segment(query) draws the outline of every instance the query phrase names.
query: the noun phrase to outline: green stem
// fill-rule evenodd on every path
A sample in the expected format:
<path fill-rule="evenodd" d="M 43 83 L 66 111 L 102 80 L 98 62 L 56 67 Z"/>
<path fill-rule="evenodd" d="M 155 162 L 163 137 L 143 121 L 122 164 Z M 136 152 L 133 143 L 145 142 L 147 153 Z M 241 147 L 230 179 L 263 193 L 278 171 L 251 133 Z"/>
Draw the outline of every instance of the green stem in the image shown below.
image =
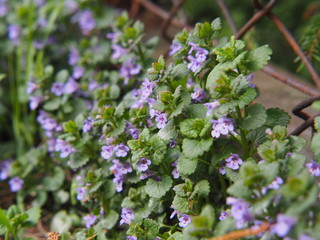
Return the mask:
<path fill-rule="evenodd" d="M 242 129 L 240 127 L 240 132 L 241 142 L 244 152 L 244 157 L 247 158 L 249 157 L 249 149 L 247 140 L 246 136 L 246 132 Z M 238 117 L 240 120 L 242 117 L 241 111 L 239 107 L 236 108 Z"/>
<path fill-rule="evenodd" d="M 221 187 L 224 197 L 228 196 L 227 195 L 226 189 L 226 185 L 224 177 L 218 172 L 219 179 Z"/>
<path fill-rule="evenodd" d="M 143 51 L 142 50 L 141 45 L 139 42 L 137 45 L 138 49 L 138 53 L 141 61 L 144 68 L 146 67 L 146 63 Z"/>
<path fill-rule="evenodd" d="M 210 163 L 204 160 L 200 159 L 197 160 L 209 166 L 212 166 Z"/>

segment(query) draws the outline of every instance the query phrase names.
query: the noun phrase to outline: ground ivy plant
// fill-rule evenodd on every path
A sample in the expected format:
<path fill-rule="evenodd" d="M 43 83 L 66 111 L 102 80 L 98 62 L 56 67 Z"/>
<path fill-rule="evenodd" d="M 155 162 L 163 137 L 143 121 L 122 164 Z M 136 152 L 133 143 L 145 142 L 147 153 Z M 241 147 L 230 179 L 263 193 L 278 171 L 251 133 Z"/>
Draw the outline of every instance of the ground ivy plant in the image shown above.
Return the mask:
<path fill-rule="evenodd" d="M 272 52 L 267 45 L 249 51 L 243 41 L 221 36 L 221 22 L 217 18 L 211 23 L 198 23 L 192 31 L 184 30 L 175 37 L 169 51 L 170 61 L 161 56 L 155 62 L 150 58 L 156 39 L 144 40 L 143 24 L 130 20 L 126 13 L 114 13 L 108 18 L 98 5 L 71 1 L 61 1 L 61 9 L 49 1 L 23 1 L 35 17 L 45 11 L 52 12 L 49 29 L 25 28 L 24 23 L 5 13 L 5 22 L 17 21 L 16 26 L 8 25 L 7 32 L 11 51 L 7 53 L 15 68 L 22 58 L 30 67 L 16 70 L 27 79 L 21 85 L 30 108 L 24 114 L 35 121 L 30 149 L 23 149 L 28 139 L 20 140 L 18 153 L 7 154 L 14 159 L 1 161 L 0 179 L 8 181 L 11 191 L 17 193 L 17 204 L 0 211 L 0 234 L 10 237 L 24 239 L 23 229 L 34 225 L 46 215 L 50 216 L 51 231 L 59 232 L 61 239 L 125 239 L 132 240 L 169 239 L 174 240 L 191 239 L 286 239 L 315 240 L 320 229 L 318 187 L 315 177 L 320 176 L 320 133 L 315 134 L 311 143 L 314 158 L 310 160 L 300 153 L 307 143 L 301 137 L 287 135 L 286 127 L 290 121 L 289 114 L 278 108 L 266 109 L 260 104 L 254 102 L 259 92 L 253 82 L 253 73 L 268 63 Z M 46 43 L 41 48 L 29 46 L 32 37 L 44 33 L 61 38 L 54 46 Z M 13 130 L 20 131 L 25 119 L 17 114 Z M 17 0 L 9 3 L 2 1 L 0 7 L 21 7 Z M 10 81 L 16 80 L 5 66 L 2 70 Z M 62 39 L 72 28 L 78 35 Z M 320 118 L 316 118 L 315 129 L 320 132 Z M 18 91 L 15 85 L 10 87 L 12 91 Z M 18 57 L 15 62 L 11 55 Z"/>

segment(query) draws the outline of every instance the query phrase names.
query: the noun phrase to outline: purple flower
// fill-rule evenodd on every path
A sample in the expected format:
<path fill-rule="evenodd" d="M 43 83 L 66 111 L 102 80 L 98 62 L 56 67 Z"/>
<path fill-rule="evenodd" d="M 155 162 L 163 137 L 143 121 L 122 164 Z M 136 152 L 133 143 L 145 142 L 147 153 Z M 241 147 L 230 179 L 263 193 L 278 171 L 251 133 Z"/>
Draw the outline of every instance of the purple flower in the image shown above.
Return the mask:
<path fill-rule="evenodd" d="M 207 50 L 199 47 L 197 50 L 196 54 L 195 57 L 196 55 L 196 60 L 199 62 L 204 62 L 206 60 L 207 56 L 209 53 Z"/>
<path fill-rule="evenodd" d="M 225 168 L 224 167 L 220 167 L 219 169 L 219 173 L 223 175 L 227 174 L 226 173 Z"/>
<path fill-rule="evenodd" d="M 137 237 L 133 236 L 127 236 L 127 240 L 137 240 Z"/>
<path fill-rule="evenodd" d="M 9 182 L 10 188 L 11 193 L 12 192 L 17 192 L 21 190 L 24 183 L 24 182 L 21 178 L 17 177 L 12 178 Z"/>
<path fill-rule="evenodd" d="M 35 90 L 39 88 L 39 85 L 38 85 L 31 81 L 28 81 L 27 86 L 26 93 L 29 94 L 33 93 Z"/>
<path fill-rule="evenodd" d="M 53 131 L 58 125 L 55 119 L 48 117 L 49 118 L 45 118 L 41 124 L 43 129 L 49 131 Z"/>
<path fill-rule="evenodd" d="M 84 73 L 84 68 L 80 66 L 76 66 L 74 69 L 72 74 L 73 78 L 78 79 L 82 77 Z"/>
<path fill-rule="evenodd" d="M 254 75 L 253 74 L 249 74 L 247 77 L 248 82 L 248 86 L 252 88 L 256 88 L 256 86 L 257 85 L 253 84 Z"/>
<path fill-rule="evenodd" d="M 46 45 L 45 41 L 37 40 L 36 39 L 33 43 L 34 47 L 38 50 L 39 50 L 43 49 Z"/>
<path fill-rule="evenodd" d="M 42 97 L 40 96 L 30 96 L 30 101 L 29 106 L 31 110 L 34 110 L 35 109 L 39 106 L 42 101 Z"/>
<path fill-rule="evenodd" d="M 177 168 L 175 168 L 172 170 L 172 174 L 174 179 L 178 179 L 180 176 L 180 174 Z"/>
<path fill-rule="evenodd" d="M 20 27 L 18 25 L 12 24 L 8 26 L 8 35 L 9 39 L 13 40 L 14 41 L 18 40 L 20 35 Z"/>
<path fill-rule="evenodd" d="M 188 44 L 188 45 L 192 47 L 190 48 L 188 54 L 190 54 L 194 51 L 198 51 L 197 50 L 199 47 L 199 45 L 195 43 L 190 41 Z"/>
<path fill-rule="evenodd" d="M 146 77 L 142 83 L 143 89 L 142 87 L 141 94 L 141 98 L 143 99 L 147 99 L 152 93 L 152 92 L 156 85 L 154 82 L 152 82 L 147 78 Z"/>
<path fill-rule="evenodd" d="M 179 43 L 175 42 L 173 42 L 170 47 L 169 56 L 171 56 L 175 54 L 181 50 L 182 48 L 182 47 Z"/>
<path fill-rule="evenodd" d="M 134 218 L 135 217 L 134 214 L 133 210 L 129 208 L 123 208 L 121 214 L 121 216 L 120 225 L 124 224 L 122 223 L 130 224 L 131 222 Z"/>
<path fill-rule="evenodd" d="M 234 218 L 236 222 L 237 228 L 243 228 L 245 223 L 253 220 L 253 217 L 250 211 L 249 207 L 250 207 L 249 203 L 241 199 L 234 198 L 232 197 L 228 197 L 227 199 L 227 203 L 228 205 L 232 205 L 231 210 L 231 214 L 233 218 Z"/>
<path fill-rule="evenodd" d="M 306 234 L 303 234 L 299 236 L 298 240 L 317 240 L 315 238 L 311 237 L 310 236 Z"/>
<path fill-rule="evenodd" d="M 127 146 L 121 143 L 122 144 L 117 145 L 114 149 L 116 152 L 116 156 L 119 157 L 123 157 L 127 156 L 127 154 L 130 150 L 131 149 Z"/>
<path fill-rule="evenodd" d="M 211 136 L 215 138 L 219 138 L 222 133 L 222 135 L 226 135 L 230 132 L 233 132 L 234 130 L 233 119 L 225 117 L 222 117 L 217 120 L 211 120 L 211 121 L 213 124 L 213 129 L 211 132 Z"/>
<path fill-rule="evenodd" d="M 226 159 L 225 158 L 226 166 L 228 167 L 234 170 L 240 169 L 239 168 L 241 164 L 242 166 L 243 161 L 242 160 L 239 156 L 238 154 L 231 154 L 231 156 Z"/>
<path fill-rule="evenodd" d="M 83 132 L 88 132 L 92 129 L 94 121 L 91 117 L 86 118 L 88 119 L 84 119 L 83 127 L 82 128 Z"/>
<path fill-rule="evenodd" d="M 268 187 L 261 188 L 263 189 L 261 191 L 263 195 L 265 195 L 268 189 L 273 189 L 275 190 L 280 188 L 280 187 L 284 182 L 282 178 L 280 177 L 276 177 L 276 179 L 271 182 L 268 186 Z"/>
<path fill-rule="evenodd" d="M 64 5 L 66 9 L 72 13 L 73 13 L 78 10 L 78 3 L 74 0 L 66 0 Z"/>
<path fill-rule="evenodd" d="M 149 165 L 151 165 L 151 161 L 149 159 L 145 158 L 141 158 L 137 163 L 137 167 L 138 171 L 145 172 L 147 170 Z"/>
<path fill-rule="evenodd" d="M 64 91 L 63 88 L 63 83 L 61 82 L 56 82 L 52 85 L 51 90 L 51 92 L 57 96 L 61 96 L 62 95 Z"/>
<path fill-rule="evenodd" d="M 287 235 L 292 227 L 292 226 L 296 224 L 297 220 L 295 217 L 287 216 L 283 214 L 278 214 L 277 217 L 277 221 L 275 224 L 271 225 L 270 231 L 276 234 L 280 237 L 283 237 Z"/>
<path fill-rule="evenodd" d="M 174 148 L 176 145 L 176 141 L 174 140 L 170 140 L 169 143 L 169 148 Z"/>
<path fill-rule="evenodd" d="M 80 58 L 79 51 L 75 48 L 74 47 L 70 48 L 70 49 L 68 61 L 69 65 L 74 66 L 72 65 L 76 65 L 79 62 Z"/>
<path fill-rule="evenodd" d="M 55 147 L 55 151 L 58 152 L 60 152 L 60 156 L 61 158 L 65 158 L 69 156 L 72 153 L 76 151 L 73 147 L 66 142 L 61 139 L 57 139 Z"/>
<path fill-rule="evenodd" d="M 97 217 L 95 215 L 91 214 L 84 216 L 83 219 L 85 222 L 86 228 L 90 228 L 94 223 L 97 219 Z"/>
<path fill-rule="evenodd" d="M 67 82 L 66 83 L 64 87 L 64 93 L 67 94 L 71 94 L 77 91 L 79 84 L 71 77 L 69 77 Z"/>
<path fill-rule="evenodd" d="M 76 188 L 77 194 L 77 200 L 81 201 L 82 200 L 83 200 L 86 193 L 86 187 L 82 187 L 80 188 Z"/>
<path fill-rule="evenodd" d="M 122 186 L 124 182 L 124 175 L 125 175 L 130 172 L 132 172 L 132 168 L 128 162 L 124 163 L 125 164 L 120 163 L 119 159 L 115 159 L 111 161 L 113 162 L 113 164 L 110 168 L 111 173 L 114 174 L 115 178 L 113 180 L 114 184 L 115 182 L 117 186 L 116 187 L 117 192 L 121 192 L 123 190 Z"/>
<path fill-rule="evenodd" d="M 147 170 L 140 175 L 140 179 L 143 180 L 148 178 L 152 176 L 154 176 L 154 172 L 148 169 L 149 170 Z"/>
<path fill-rule="evenodd" d="M 191 219 L 189 215 L 185 214 L 180 214 L 182 215 L 178 218 L 179 222 L 179 226 L 181 227 L 185 227 L 191 223 Z"/>
<path fill-rule="evenodd" d="M 174 210 L 170 216 L 170 220 L 171 219 L 176 215 L 180 213 L 176 210 Z M 173 208 L 172 206 L 171 208 Z"/>
<path fill-rule="evenodd" d="M 167 120 L 167 115 L 166 113 L 162 113 L 158 115 L 157 115 L 155 119 L 155 120 L 157 123 L 157 128 L 160 129 L 164 128 L 166 126 Z"/>
<path fill-rule="evenodd" d="M 44 17 L 39 17 L 37 20 L 37 22 L 40 28 L 43 29 L 48 25 L 48 23 L 47 19 L 43 18 Z"/>
<path fill-rule="evenodd" d="M 113 44 L 115 45 L 112 45 L 113 52 L 111 57 L 114 59 L 118 59 L 123 56 L 127 55 L 128 53 L 127 49 L 124 48 L 117 44 Z"/>
<path fill-rule="evenodd" d="M 229 216 L 227 212 L 223 211 L 220 213 L 219 219 L 220 221 L 224 220 Z"/>
<path fill-rule="evenodd" d="M 132 138 L 137 139 L 138 139 L 139 135 L 139 130 L 136 128 L 131 128 L 133 129 L 129 129 L 129 132 L 132 137 Z"/>
<path fill-rule="evenodd" d="M 310 175 L 318 177 L 319 175 L 320 177 L 320 165 L 313 161 L 309 163 L 308 163 L 305 165 L 309 170 Z"/>
<path fill-rule="evenodd" d="M 0 17 L 2 17 L 6 16 L 7 12 L 8 14 L 9 9 L 6 2 L 4 1 L 5 2 L 0 2 Z"/>
<path fill-rule="evenodd" d="M 220 102 L 216 100 L 214 102 L 206 103 L 203 105 L 205 106 L 209 109 L 208 110 L 206 114 L 207 117 L 211 115 L 212 114 L 214 109 L 219 106 L 220 106 Z"/>
<path fill-rule="evenodd" d="M 82 12 L 81 13 L 79 19 L 79 25 L 82 31 L 83 35 L 88 35 L 96 26 L 96 22 L 92 13 L 90 10 L 86 10 Z"/>
<path fill-rule="evenodd" d="M 45 1 L 43 0 L 35 0 L 36 5 L 38 8 L 44 5 L 45 3 Z"/>
<path fill-rule="evenodd" d="M 114 32 L 110 32 L 106 34 L 106 38 L 110 39 L 113 43 L 117 40 L 116 39 L 122 34 L 120 32 L 116 32 L 112 33 Z"/>
<path fill-rule="evenodd" d="M 11 160 L 4 160 L 6 161 L 1 161 L 0 164 L 0 180 L 4 180 L 8 178 L 11 164 Z"/>
<path fill-rule="evenodd" d="M 122 65 L 120 69 L 120 75 L 123 79 L 124 77 L 124 83 L 125 85 L 128 84 L 129 79 L 130 79 L 134 76 L 140 73 L 141 69 L 141 67 L 138 63 L 137 65 L 135 58 L 131 58 L 131 59 L 126 60 Z"/>
<path fill-rule="evenodd" d="M 195 91 L 191 94 L 191 98 L 196 102 L 200 102 L 204 99 L 205 99 L 207 95 L 206 94 L 201 88 L 200 88 L 195 87 L 194 90 Z"/>
<path fill-rule="evenodd" d="M 110 145 L 108 146 L 102 146 L 102 150 L 101 155 L 103 158 L 107 160 L 108 159 L 113 155 L 114 146 Z"/>
<path fill-rule="evenodd" d="M 192 56 L 188 55 L 190 56 L 187 57 L 190 62 L 189 62 L 187 66 L 188 70 L 190 70 L 195 73 L 196 72 L 198 72 L 201 68 L 203 66 L 203 62 L 198 62 L 197 59 Z"/>

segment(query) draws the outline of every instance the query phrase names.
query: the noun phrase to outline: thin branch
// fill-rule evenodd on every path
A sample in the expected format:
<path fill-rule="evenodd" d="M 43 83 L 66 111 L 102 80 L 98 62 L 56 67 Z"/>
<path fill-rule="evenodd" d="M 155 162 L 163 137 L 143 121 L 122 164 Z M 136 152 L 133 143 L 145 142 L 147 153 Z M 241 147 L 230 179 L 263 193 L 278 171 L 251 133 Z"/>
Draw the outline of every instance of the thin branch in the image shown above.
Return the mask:
<path fill-rule="evenodd" d="M 173 19 L 175 14 L 177 13 L 182 6 L 185 1 L 186 0 L 179 0 L 179 1 L 171 10 L 169 14 L 169 16 L 162 24 L 161 28 L 161 32 L 165 39 L 170 42 L 172 41 L 172 38 L 167 35 L 167 30 Z"/>
<path fill-rule="evenodd" d="M 169 14 L 168 12 L 159 7 L 155 4 L 150 2 L 147 0 L 138 0 L 142 6 L 159 17 L 163 19 L 168 19 L 170 15 Z M 171 22 L 171 24 L 175 26 L 175 27 L 182 28 L 192 29 L 192 27 L 185 24 L 186 23 L 176 18 L 173 18 Z"/>
<path fill-rule="evenodd" d="M 270 224 L 268 223 L 263 223 L 263 224 L 246 229 L 241 230 L 237 230 L 229 233 L 222 236 L 211 238 L 208 240 L 235 240 L 240 239 L 244 237 L 255 235 L 269 230 L 270 226 Z"/>
<path fill-rule="evenodd" d="M 300 82 L 288 76 L 283 74 L 276 70 L 272 67 L 268 65 L 262 69 L 262 71 L 276 79 L 308 95 L 311 96 L 311 97 L 320 95 L 320 91 L 317 89 L 311 86 L 309 86 L 305 83 Z"/>
<path fill-rule="evenodd" d="M 245 33 L 249 30 L 263 17 L 272 9 L 275 4 L 277 0 L 270 0 L 268 4 L 264 7 L 259 10 L 245 25 L 241 28 L 239 32 L 235 35 L 238 39 L 243 37 Z"/>
<path fill-rule="evenodd" d="M 273 13 L 268 11 L 266 14 L 274 23 L 279 30 L 287 41 L 294 51 L 299 57 L 305 65 L 313 80 L 317 87 L 320 88 L 320 77 L 318 73 L 312 64 L 292 35 L 288 30 L 281 20 L 274 14 Z M 265 9 L 259 2 L 258 0 L 254 0 L 255 5 L 262 10 Z"/>
<path fill-rule="evenodd" d="M 216 0 L 216 1 L 220 8 L 230 27 L 234 35 L 235 34 L 238 32 L 237 27 L 233 18 L 231 14 L 224 1 L 225 0 Z"/>

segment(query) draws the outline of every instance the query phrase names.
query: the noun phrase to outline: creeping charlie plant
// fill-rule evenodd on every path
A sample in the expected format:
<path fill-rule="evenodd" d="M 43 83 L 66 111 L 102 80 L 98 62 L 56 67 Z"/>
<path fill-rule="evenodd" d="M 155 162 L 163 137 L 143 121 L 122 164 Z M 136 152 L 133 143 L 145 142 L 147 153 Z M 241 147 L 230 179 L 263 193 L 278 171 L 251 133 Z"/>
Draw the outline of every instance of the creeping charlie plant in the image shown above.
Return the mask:
<path fill-rule="evenodd" d="M 0 179 L 8 182 L 11 192 L 17 193 L 17 204 L 0 211 L 0 233 L 8 239 L 26 239 L 24 230 L 51 216 L 50 227 L 52 232 L 58 232 L 62 239 L 134 239 L 145 240 L 158 239 L 185 240 L 210 239 L 240 230 L 248 235 L 239 235 L 238 239 L 283 239 L 308 240 L 317 239 L 320 228 L 319 189 L 315 177 L 320 176 L 320 133 L 315 134 L 311 143 L 314 159 L 310 160 L 300 153 L 307 141 L 299 137 L 287 136 L 286 129 L 291 117 L 279 108 L 266 109 L 260 104 L 254 102 L 259 92 L 253 82 L 253 73 L 267 65 L 272 52 L 268 46 L 247 50 L 244 42 L 233 37 L 221 37 L 221 23 L 219 18 L 211 22 L 198 23 L 192 31 L 184 30 L 175 37 L 170 49 L 171 62 L 160 56 L 156 62 L 150 57 L 157 42 L 156 38 L 144 41 L 143 24 L 130 20 L 126 13 L 120 14 L 112 8 L 100 9 L 97 1 L 47 1 L 0 1 L 1 27 L 1 35 L 8 38 L 1 41 L 2 56 L 8 59 L 8 67 L 0 66 L 5 76 L 1 88 L 10 90 L 13 112 L 4 112 L 12 118 L 13 138 L 9 150 L 1 156 Z M 315 128 L 320 132 L 320 119 L 316 118 Z M 15 98 L 19 92 L 22 97 Z"/>

